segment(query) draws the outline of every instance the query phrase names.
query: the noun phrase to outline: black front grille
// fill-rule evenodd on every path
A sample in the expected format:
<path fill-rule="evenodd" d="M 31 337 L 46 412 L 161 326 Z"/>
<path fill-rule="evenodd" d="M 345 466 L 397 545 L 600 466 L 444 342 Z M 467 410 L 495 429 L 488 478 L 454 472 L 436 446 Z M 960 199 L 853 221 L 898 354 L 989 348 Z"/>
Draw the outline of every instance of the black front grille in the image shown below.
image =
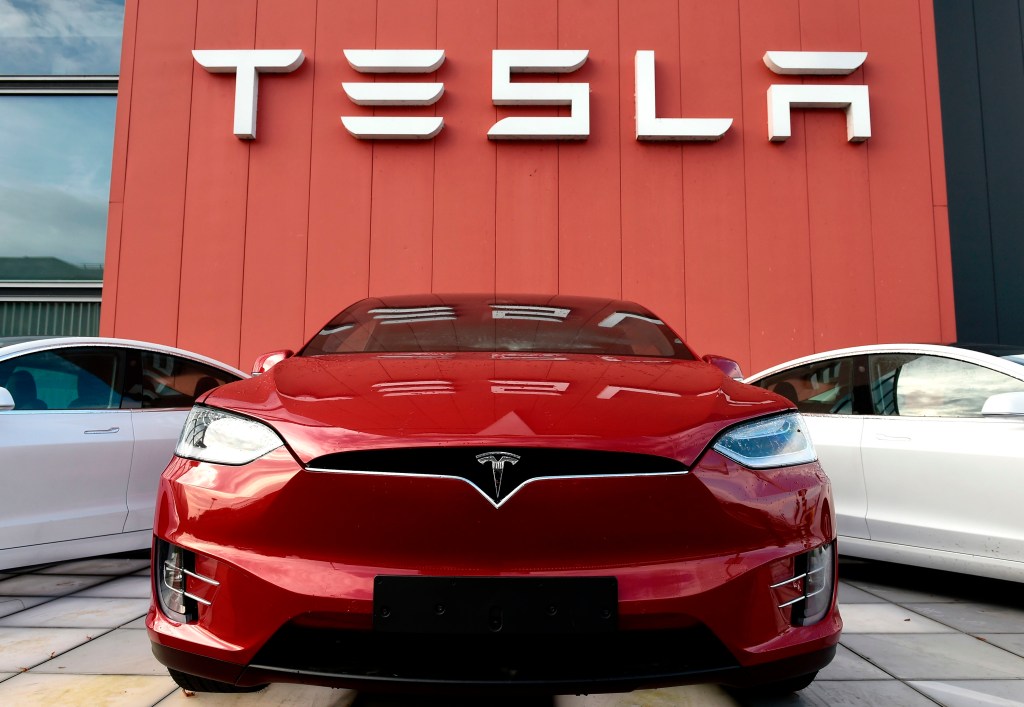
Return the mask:
<path fill-rule="evenodd" d="M 401 634 L 314 628 L 289 624 L 278 631 L 251 663 L 252 668 L 277 671 L 296 671 L 346 677 L 462 683 L 556 683 L 622 679 L 641 680 L 669 675 L 696 674 L 738 667 L 734 658 L 705 626 L 659 631 L 618 631 L 606 634 L 482 635 Z"/>
<path fill-rule="evenodd" d="M 537 478 L 548 478 L 686 473 L 687 467 L 675 459 L 654 455 L 596 450 L 557 448 L 449 446 L 383 449 L 335 453 L 314 459 L 306 467 L 312 471 L 339 471 L 453 477 L 462 478 L 476 487 L 497 505 L 524 484 Z"/>

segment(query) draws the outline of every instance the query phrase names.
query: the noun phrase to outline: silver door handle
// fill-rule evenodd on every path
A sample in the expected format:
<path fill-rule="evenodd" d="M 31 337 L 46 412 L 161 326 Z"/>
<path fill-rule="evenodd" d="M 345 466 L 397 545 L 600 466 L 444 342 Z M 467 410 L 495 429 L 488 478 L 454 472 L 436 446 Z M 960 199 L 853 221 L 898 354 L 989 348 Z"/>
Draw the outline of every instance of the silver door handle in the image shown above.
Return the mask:
<path fill-rule="evenodd" d="M 83 432 L 86 434 L 114 434 L 119 432 L 119 427 L 114 426 L 106 429 L 102 429 L 86 430 Z"/>

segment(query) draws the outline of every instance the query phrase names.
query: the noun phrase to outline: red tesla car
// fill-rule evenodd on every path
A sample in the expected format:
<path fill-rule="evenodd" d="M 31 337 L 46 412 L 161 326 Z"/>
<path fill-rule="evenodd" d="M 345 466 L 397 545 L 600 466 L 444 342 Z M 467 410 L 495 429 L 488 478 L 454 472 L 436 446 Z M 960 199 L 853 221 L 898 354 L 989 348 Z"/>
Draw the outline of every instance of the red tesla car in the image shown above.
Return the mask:
<path fill-rule="evenodd" d="M 631 302 L 568 296 L 425 295 L 363 300 L 338 314 L 296 354 L 281 351 L 259 359 L 262 375 L 219 388 L 196 402 L 160 486 L 155 522 L 154 601 L 146 621 L 155 653 L 182 687 L 205 691 L 253 690 L 273 681 L 397 691 L 603 692 L 698 682 L 792 690 L 806 686 L 834 654 L 842 623 L 836 606 L 835 522 L 830 488 L 793 404 L 771 392 L 742 384 L 722 371 L 739 368 L 720 357 L 699 358 L 653 313 Z"/>

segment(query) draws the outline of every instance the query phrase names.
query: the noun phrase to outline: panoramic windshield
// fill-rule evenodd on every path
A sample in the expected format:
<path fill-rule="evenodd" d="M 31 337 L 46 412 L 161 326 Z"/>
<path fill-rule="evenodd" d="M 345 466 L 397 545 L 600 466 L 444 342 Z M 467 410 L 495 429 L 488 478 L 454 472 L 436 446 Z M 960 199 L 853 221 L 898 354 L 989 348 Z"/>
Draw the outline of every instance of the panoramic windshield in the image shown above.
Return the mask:
<path fill-rule="evenodd" d="M 299 355 L 304 356 L 365 352 L 498 352 L 579 353 L 618 356 L 666 357 L 693 360 L 694 355 L 671 329 L 649 311 L 630 302 L 592 298 L 560 296 L 528 297 L 449 297 L 431 295 L 423 297 L 401 297 L 363 300 L 343 311 L 314 336 Z"/>

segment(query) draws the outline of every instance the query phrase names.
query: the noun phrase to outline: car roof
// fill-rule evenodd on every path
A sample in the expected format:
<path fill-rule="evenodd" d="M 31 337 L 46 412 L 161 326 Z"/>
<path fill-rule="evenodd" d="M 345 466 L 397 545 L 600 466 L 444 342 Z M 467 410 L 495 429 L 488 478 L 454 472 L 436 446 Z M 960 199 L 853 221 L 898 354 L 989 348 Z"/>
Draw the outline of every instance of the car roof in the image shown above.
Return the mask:
<path fill-rule="evenodd" d="M 744 379 L 744 383 L 754 383 L 761 379 L 801 365 L 823 361 L 827 359 L 874 353 L 910 353 L 927 354 L 958 359 L 996 370 L 1012 377 L 1024 380 L 1024 362 L 1017 359 L 1007 359 L 998 354 L 994 355 L 977 349 L 980 345 L 948 345 L 905 343 L 863 345 L 821 352 L 784 362 L 758 372 Z M 998 349 L 999 345 L 991 345 L 992 350 Z"/>
<path fill-rule="evenodd" d="M 234 374 L 242 378 L 247 378 L 251 375 L 221 361 L 190 351 L 155 343 L 136 340 L 106 337 L 26 336 L 28 337 L 0 337 L 0 360 L 31 352 L 76 346 L 102 346 L 137 349 L 178 356 L 207 364 Z"/>

